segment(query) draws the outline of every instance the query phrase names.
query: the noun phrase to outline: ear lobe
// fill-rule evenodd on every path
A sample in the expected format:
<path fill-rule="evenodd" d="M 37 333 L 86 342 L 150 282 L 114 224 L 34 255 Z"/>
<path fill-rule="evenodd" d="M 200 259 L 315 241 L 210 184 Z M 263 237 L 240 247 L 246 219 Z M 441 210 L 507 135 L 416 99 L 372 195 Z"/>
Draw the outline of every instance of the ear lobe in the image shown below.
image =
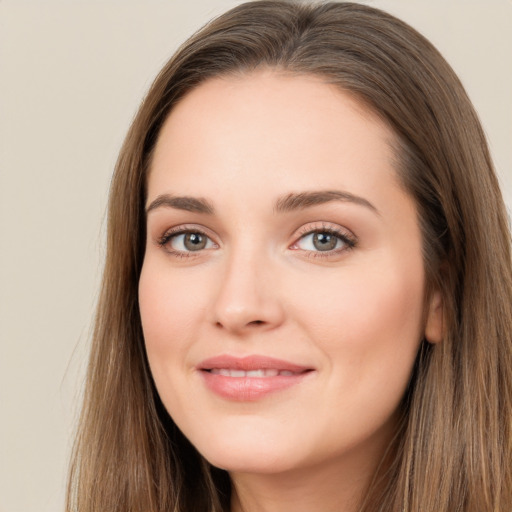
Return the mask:
<path fill-rule="evenodd" d="M 426 320 L 425 331 L 425 337 L 428 342 L 435 344 L 441 342 L 443 338 L 443 302 L 441 293 L 438 291 L 434 291 L 431 296 Z"/>

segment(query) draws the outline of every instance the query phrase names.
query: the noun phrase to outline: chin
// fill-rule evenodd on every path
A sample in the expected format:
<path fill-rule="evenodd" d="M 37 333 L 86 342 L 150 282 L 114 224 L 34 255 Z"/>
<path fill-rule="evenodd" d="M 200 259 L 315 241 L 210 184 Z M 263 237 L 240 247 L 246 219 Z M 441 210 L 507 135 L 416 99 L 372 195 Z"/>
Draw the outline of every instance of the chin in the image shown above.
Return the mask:
<path fill-rule="evenodd" d="M 296 465 L 290 458 L 266 452 L 265 453 L 248 450 L 245 450 L 241 453 L 221 453 L 217 451 L 211 454 L 203 454 L 207 461 L 214 466 L 232 473 L 271 474 L 283 473 L 295 469 Z"/>
<path fill-rule="evenodd" d="M 299 463 L 296 442 L 294 450 L 288 436 L 288 443 L 279 436 L 266 435 L 260 431 L 256 433 L 249 431 L 244 434 L 238 430 L 236 435 L 223 434 L 218 436 L 197 439 L 191 438 L 190 441 L 207 461 L 214 466 L 229 472 L 254 473 L 280 473 L 294 468 Z"/>

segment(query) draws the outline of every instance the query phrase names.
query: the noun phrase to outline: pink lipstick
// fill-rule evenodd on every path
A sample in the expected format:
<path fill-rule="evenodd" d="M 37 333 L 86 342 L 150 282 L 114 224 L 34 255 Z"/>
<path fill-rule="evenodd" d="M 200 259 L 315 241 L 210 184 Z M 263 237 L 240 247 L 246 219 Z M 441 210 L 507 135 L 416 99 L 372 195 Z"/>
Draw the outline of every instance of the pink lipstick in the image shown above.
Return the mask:
<path fill-rule="evenodd" d="M 264 356 L 256 355 L 241 358 L 227 355 L 222 355 L 202 361 L 197 367 L 209 389 L 223 398 L 236 401 L 254 401 L 260 399 L 269 394 L 288 388 L 301 382 L 314 369 L 286 361 Z"/>

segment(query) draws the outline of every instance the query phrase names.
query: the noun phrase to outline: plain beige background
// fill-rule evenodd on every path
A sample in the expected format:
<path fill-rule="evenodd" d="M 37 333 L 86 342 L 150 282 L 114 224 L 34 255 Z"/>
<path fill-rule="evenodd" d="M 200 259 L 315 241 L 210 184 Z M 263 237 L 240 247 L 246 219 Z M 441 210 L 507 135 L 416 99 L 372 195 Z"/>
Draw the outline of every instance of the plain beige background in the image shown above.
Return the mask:
<path fill-rule="evenodd" d="M 139 102 L 159 68 L 183 40 L 210 17 L 240 2 L 225 0 L 158 1 L 0 0 L 0 393 L 0 512 L 46 512 L 63 510 L 66 467 L 79 400 L 89 336 L 103 253 L 103 224 L 109 180 L 122 139 Z M 460 75 L 480 114 L 487 133 L 508 204 L 512 206 L 512 0 L 377 0 L 365 2 L 388 10 L 414 25 L 435 43 Z"/>

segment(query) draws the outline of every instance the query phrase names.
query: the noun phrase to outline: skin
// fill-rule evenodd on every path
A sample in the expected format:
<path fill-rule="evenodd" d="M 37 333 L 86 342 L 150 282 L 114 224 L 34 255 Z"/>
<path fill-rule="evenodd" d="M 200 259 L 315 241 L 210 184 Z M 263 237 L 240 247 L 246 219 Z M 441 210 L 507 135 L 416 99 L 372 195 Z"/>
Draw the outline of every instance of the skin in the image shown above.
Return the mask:
<path fill-rule="evenodd" d="M 139 299 L 148 359 L 159 394 L 171 417 L 204 457 L 213 464 L 229 471 L 234 485 L 233 511 L 353 511 L 390 441 L 396 424 L 397 408 L 407 386 L 421 338 L 440 341 L 442 320 L 439 295 L 433 292 L 424 312 L 425 279 L 415 204 L 401 186 L 393 166 L 392 131 L 352 97 L 315 77 L 287 75 L 268 70 L 242 76 L 212 79 L 193 90 L 174 109 L 160 132 L 148 180 L 147 246 L 140 280 Z M 197 366 L 204 359 L 222 354 L 238 356 L 257 354 L 279 358 L 313 369 L 299 384 L 252 401 L 234 401 L 220 397 L 207 388 Z M 289 211 L 277 211 L 276 202 L 290 194 L 313 191 L 341 191 L 361 199 L 331 200 Z M 182 204 L 154 203 L 165 194 L 205 199 L 214 213 L 187 211 Z M 321 251 L 312 242 L 311 232 L 329 229 L 349 238 L 354 247 L 335 237 L 336 249 Z M 188 251 L 181 234 L 161 239 L 173 229 L 204 233 L 208 241 L 203 250 Z"/>

